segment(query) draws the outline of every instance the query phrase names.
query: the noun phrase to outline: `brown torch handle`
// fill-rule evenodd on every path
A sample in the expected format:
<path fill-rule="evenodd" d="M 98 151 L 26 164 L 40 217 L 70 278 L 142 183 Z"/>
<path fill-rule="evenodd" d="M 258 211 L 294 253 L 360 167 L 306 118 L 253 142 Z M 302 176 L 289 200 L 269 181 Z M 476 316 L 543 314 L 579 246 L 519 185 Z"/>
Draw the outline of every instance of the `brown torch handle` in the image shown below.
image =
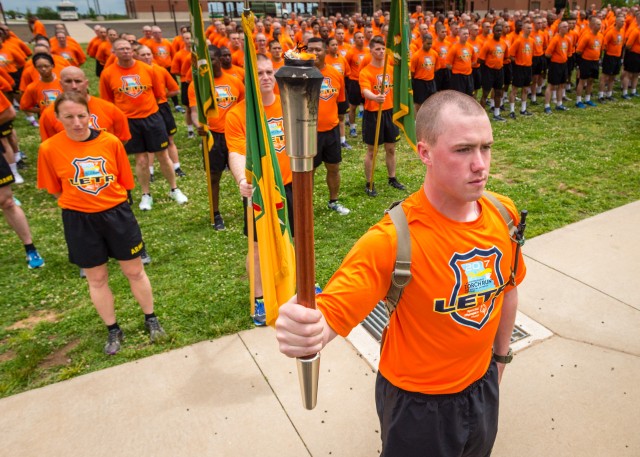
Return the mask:
<path fill-rule="evenodd" d="M 294 205 L 293 210 L 295 233 L 296 276 L 298 303 L 308 308 L 315 309 L 315 268 L 314 235 L 313 190 L 313 171 L 293 172 Z M 308 356 L 313 358 L 315 354 Z"/>

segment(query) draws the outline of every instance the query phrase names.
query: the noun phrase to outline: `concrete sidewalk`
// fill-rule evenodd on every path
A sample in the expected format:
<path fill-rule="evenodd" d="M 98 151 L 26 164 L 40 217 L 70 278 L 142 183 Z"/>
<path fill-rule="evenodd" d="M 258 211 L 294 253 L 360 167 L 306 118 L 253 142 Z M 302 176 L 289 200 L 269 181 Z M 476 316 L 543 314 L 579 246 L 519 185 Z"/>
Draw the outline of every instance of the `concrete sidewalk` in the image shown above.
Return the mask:
<path fill-rule="evenodd" d="M 0 441 L 6 455 L 33 456 L 105 455 L 144 456 L 374 456 L 380 452 L 379 428 L 374 405 L 374 368 L 349 340 L 336 339 L 322 353 L 318 406 L 311 413 L 301 407 L 295 362 L 279 354 L 273 330 L 261 328 L 172 351 L 0 400 Z M 525 247 L 529 275 L 520 290 L 520 311 L 554 333 L 521 349 L 503 377 L 500 431 L 493 456 L 640 456 L 640 436 L 636 428 L 640 398 L 640 301 L 634 287 L 640 272 L 640 244 L 635 237 L 640 221 L 640 202 L 636 202 L 528 241 Z M 352 340 L 361 349 L 361 336 Z"/>

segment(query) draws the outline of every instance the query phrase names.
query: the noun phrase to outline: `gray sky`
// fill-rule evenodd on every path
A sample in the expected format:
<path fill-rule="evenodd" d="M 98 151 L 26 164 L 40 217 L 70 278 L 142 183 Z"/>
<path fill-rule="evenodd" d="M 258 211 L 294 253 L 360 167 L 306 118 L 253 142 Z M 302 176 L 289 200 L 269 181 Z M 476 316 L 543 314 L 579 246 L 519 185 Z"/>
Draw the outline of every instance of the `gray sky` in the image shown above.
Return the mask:
<path fill-rule="evenodd" d="M 25 13 L 27 5 L 34 14 L 38 7 L 49 7 L 55 10 L 56 5 L 59 3 L 59 0 L 2 0 L 2 5 L 5 11 L 12 10 Z M 102 14 L 115 14 L 113 13 L 125 14 L 126 12 L 124 0 L 97 0 Z M 87 13 L 89 6 L 95 9 L 95 4 L 94 0 L 72 0 L 78 8 L 80 13 Z"/>

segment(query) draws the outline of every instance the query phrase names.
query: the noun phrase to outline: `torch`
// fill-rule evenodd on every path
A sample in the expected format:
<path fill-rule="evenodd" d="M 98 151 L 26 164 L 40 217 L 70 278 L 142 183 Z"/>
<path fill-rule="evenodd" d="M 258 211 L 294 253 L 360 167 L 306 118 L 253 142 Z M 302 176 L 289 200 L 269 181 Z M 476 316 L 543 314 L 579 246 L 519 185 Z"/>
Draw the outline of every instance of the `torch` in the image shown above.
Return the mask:
<path fill-rule="evenodd" d="M 315 309 L 315 265 L 314 242 L 313 185 L 313 160 L 317 152 L 317 127 L 319 98 L 323 77 L 321 73 L 314 65 L 313 55 L 292 53 L 288 52 L 285 56 L 285 65 L 279 69 L 275 75 L 280 91 L 284 121 L 287 154 L 290 158 L 294 200 L 293 211 L 294 215 L 297 293 L 298 302 L 308 308 Z M 318 353 L 297 359 L 298 374 L 304 407 L 309 410 L 316 407 L 320 358 Z"/>

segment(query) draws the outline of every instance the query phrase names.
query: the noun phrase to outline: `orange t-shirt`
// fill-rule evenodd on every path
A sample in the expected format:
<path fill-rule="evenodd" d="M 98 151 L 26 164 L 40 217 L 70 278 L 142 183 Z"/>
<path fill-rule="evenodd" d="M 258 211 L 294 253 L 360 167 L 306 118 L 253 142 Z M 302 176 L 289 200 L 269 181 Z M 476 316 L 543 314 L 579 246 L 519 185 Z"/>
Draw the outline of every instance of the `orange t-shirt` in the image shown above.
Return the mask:
<path fill-rule="evenodd" d="M 325 59 L 325 63 L 333 67 L 340 72 L 343 77 L 348 77 L 350 73 L 350 68 L 345 58 L 339 52 L 336 58 L 330 54 L 326 54 Z"/>
<path fill-rule="evenodd" d="M 501 317 L 504 293 L 512 289 L 508 284 L 516 247 L 510 240 L 507 227 L 498 209 L 484 196 L 478 201 L 483 211 L 475 222 L 454 222 L 435 210 L 421 189 L 404 201 L 403 206 L 411 232 L 413 280 L 406 286 L 396 310 L 391 317 L 386 341 L 381 353 L 379 370 L 392 384 L 404 390 L 429 394 L 448 394 L 460 392 L 484 375 L 491 361 L 493 344 Z M 394 267 L 398 236 L 388 214 L 367 232 L 354 246 L 317 299 L 318 307 L 333 330 L 344 337 L 366 317 L 387 292 Z M 517 213 L 513 203 L 506 197 L 496 195 L 516 222 Z M 515 284 L 520 284 L 527 272 L 521 256 Z"/>
<path fill-rule="evenodd" d="M 89 213 L 101 212 L 117 206 L 127 200 L 127 191 L 134 188 L 133 174 L 122 141 L 107 132 L 101 132 L 95 139 L 83 142 L 74 141 L 68 138 L 65 132 L 60 132 L 41 144 L 38 154 L 37 181 L 38 188 L 45 189 L 52 194 L 61 193 L 57 203 L 60 208 Z"/>
<path fill-rule="evenodd" d="M 477 58 L 484 60 L 486 67 L 496 70 L 499 70 L 503 68 L 505 56 L 508 52 L 508 45 L 502 37 L 499 41 L 496 41 L 494 37 L 485 41 Z"/>
<path fill-rule="evenodd" d="M 413 78 L 428 81 L 430 81 L 434 79 L 436 65 L 439 57 L 437 53 L 433 48 L 426 52 L 421 48 L 411 57 L 410 68 Z"/>
<path fill-rule="evenodd" d="M 440 41 L 435 39 L 431 48 L 435 50 L 439 57 L 438 61 L 436 65 L 435 72 L 441 69 L 446 68 L 446 61 L 450 46 L 447 41 Z"/>
<path fill-rule="evenodd" d="M 134 61 L 133 67 L 127 68 L 121 67 L 117 62 L 103 70 L 100 80 L 100 97 L 114 104 L 123 111 L 128 118 L 145 118 L 158 111 L 157 100 L 165 96 L 165 92 L 152 67 L 140 61 Z"/>
<path fill-rule="evenodd" d="M 286 185 L 292 182 L 292 174 L 290 166 L 290 160 L 286 153 L 286 146 L 284 128 L 284 123 L 280 99 L 276 94 L 276 99 L 273 104 L 264 107 L 268 125 L 281 173 L 283 184 Z M 234 152 L 246 156 L 246 100 L 244 100 L 227 113 L 225 124 L 225 137 L 229 152 Z"/>
<path fill-rule="evenodd" d="M 476 59 L 476 55 L 471 45 L 467 43 L 463 45 L 458 42 L 453 44 L 450 48 L 446 59 L 447 65 L 452 65 L 452 74 L 470 75 L 472 72 L 472 64 Z M 483 46 L 486 46 L 486 41 Z"/>
<path fill-rule="evenodd" d="M 11 102 L 8 99 L 4 94 L 3 92 L 0 92 L 0 112 L 2 112 L 9 108 L 11 106 Z"/>
<path fill-rule="evenodd" d="M 345 102 L 345 95 L 344 78 L 342 74 L 332 66 L 327 64 L 325 60 L 325 66 L 321 71 L 324 78 L 321 86 L 318 112 L 317 129 L 318 132 L 324 132 L 329 131 L 336 127 L 339 123 L 338 112 L 338 102 Z"/>
<path fill-rule="evenodd" d="M 228 69 L 222 68 L 222 71 L 227 74 L 233 76 L 237 78 L 244 84 L 245 72 L 243 68 L 232 64 L 231 68 Z"/>
<path fill-rule="evenodd" d="M 534 43 L 533 56 L 538 57 L 543 56 L 546 48 L 547 41 L 545 41 L 546 34 L 542 31 L 538 31 L 536 32 L 532 32 L 531 36 L 533 39 Z"/>
<path fill-rule="evenodd" d="M 580 38 L 576 50 L 577 53 L 581 53 L 582 59 L 590 61 L 596 61 L 600 59 L 601 51 L 603 40 L 601 32 L 594 35 L 589 29 Z"/>
<path fill-rule="evenodd" d="M 38 20 L 37 20 L 33 23 L 32 28 L 32 32 L 34 37 L 41 35 L 48 38 L 47 31 L 46 33 L 46 28 L 42 22 Z"/>
<path fill-rule="evenodd" d="M 87 53 L 90 57 L 95 58 L 96 56 L 97 51 L 99 47 L 105 40 L 97 36 L 93 37 L 95 38 L 92 38 L 88 45 L 87 49 Z"/>
<path fill-rule="evenodd" d="M 359 84 L 363 95 L 366 88 L 376 94 L 384 93 L 385 97 L 385 101 L 382 105 L 382 109 L 385 110 L 393 108 L 393 69 L 391 65 L 387 65 L 387 69 L 384 83 L 382 82 L 383 72 L 383 67 L 376 67 L 370 64 L 360 70 Z M 380 103 L 364 98 L 364 109 L 367 111 L 378 111 Z"/>
<path fill-rule="evenodd" d="M 216 94 L 216 102 L 218 111 L 218 115 L 214 117 L 208 117 L 207 124 L 211 131 L 218 133 L 225 133 L 225 122 L 227 113 L 235 106 L 243 100 L 245 96 L 245 91 L 244 84 L 237 78 L 223 72 L 222 77 L 214 78 L 214 82 Z M 196 106 L 196 97 L 194 84 L 190 82 L 188 90 L 189 104 L 190 108 Z"/>
<path fill-rule="evenodd" d="M 33 65 L 33 61 L 29 60 L 25 64 L 20 82 L 19 88 L 23 93 L 30 83 L 40 80 L 40 76 L 37 70 Z M 67 66 L 69 66 L 69 62 L 60 56 L 56 55 L 52 55 L 54 62 L 53 74 L 54 73 L 58 79 L 59 78 L 61 70 Z"/>
<path fill-rule="evenodd" d="M 75 47 L 68 46 L 64 48 L 58 46 L 56 49 L 52 50 L 52 54 L 57 55 L 61 57 L 67 61 L 69 65 L 76 66 L 81 66 L 86 60 L 86 55 L 80 50 Z"/>
<path fill-rule="evenodd" d="M 364 59 L 371 51 L 367 48 L 363 48 L 362 50 L 358 50 L 354 45 L 347 53 L 345 57 L 350 69 L 349 74 L 349 79 L 358 81 L 359 77 L 359 74 L 362 68 L 364 68 L 361 64 Z"/>
<path fill-rule="evenodd" d="M 95 58 L 100 64 L 105 65 L 110 56 L 113 54 L 112 48 L 113 44 L 110 40 L 106 40 L 101 42 L 98 47 L 95 56 Z"/>
<path fill-rule="evenodd" d="M 192 62 L 192 54 L 190 50 L 184 49 L 180 49 L 174 56 L 171 67 L 171 73 L 179 76 L 181 82 L 190 82 L 192 79 L 192 70 L 191 66 Z"/>
<path fill-rule="evenodd" d="M 174 51 L 172 47 L 170 42 L 166 39 L 162 39 L 159 43 L 152 39 L 147 45 L 150 49 L 154 57 L 154 61 L 159 65 L 165 68 L 171 68 L 172 59 L 174 55 Z"/>
<path fill-rule="evenodd" d="M 621 56 L 624 43 L 624 38 L 622 30 L 617 30 L 614 26 L 606 34 L 603 41 L 603 48 L 606 54 L 612 56 L 617 57 Z"/>
<path fill-rule="evenodd" d="M 40 112 L 50 104 L 54 102 L 62 90 L 59 79 L 56 76 L 52 82 L 45 82 L 41 80 L 35 81 L 28 85 L 22 96 L 20 102 L 20 109 L 26 111 L 33 111 Z"/>
<path fill-rule="evenodd" d="M 7 72 L 12 73 L 16 72 L 26 64 L 26 60 L 23 55 L 19 52 L 12 46 L 0 45 L 0 67 L 4 68 Z"/>
<path fill-rule="evenodd" d="M 168 100 L 168 93 L 171 92 L 179 91 L 180 87 L 170 74 L 165 68 L 153 63 L 151 66 L 156 76 L 162 96 L 157 99 L 158 104 L 166 103 Z"/>
<path fill-rule="evenodd" d="M 635 53 L 640 54 L 640 28 L 636 28 L 628 35 L 626 46 L 628 46 L 630 51 Z"/>
<path fill-rule="evenodd" d="M 516 65 L 528 67 L 532 66 L 533 49 L 534 45 L 533 41 L 534 41 L 532 37 L 526 38 L 522 35 L 517 38 L 513 44 L 509 49 L 509 55 L 513 58 Z"/>
<path fill-rule="evenodd" d="M 550 42 L 546 50 L 546 55 L 550 57 L 552 62 L 557 63 L 563 63 L 567 62 L 569 45 L 570 45 L 569 39 L 565 34 L 565 37 L 562 37 L 558 34 L 553 37 Z"/>
<path fill-rule="evenodd" d="M 106 131 L 114 135 L 124 143 L 131 139 L 130 131 L 127 119 L 123 112 L 111 103 L 94 96 L 90 96 L 88 100 L 90 118 L 89 119 L 89 128 L 100 131 Z M 62 123 L 57 120 L 54 109 L 53 104 L 51 104 L 42 111 L 39 121 L 41 141 L 44 141 L 58 133 L 64 130 Z"/>

